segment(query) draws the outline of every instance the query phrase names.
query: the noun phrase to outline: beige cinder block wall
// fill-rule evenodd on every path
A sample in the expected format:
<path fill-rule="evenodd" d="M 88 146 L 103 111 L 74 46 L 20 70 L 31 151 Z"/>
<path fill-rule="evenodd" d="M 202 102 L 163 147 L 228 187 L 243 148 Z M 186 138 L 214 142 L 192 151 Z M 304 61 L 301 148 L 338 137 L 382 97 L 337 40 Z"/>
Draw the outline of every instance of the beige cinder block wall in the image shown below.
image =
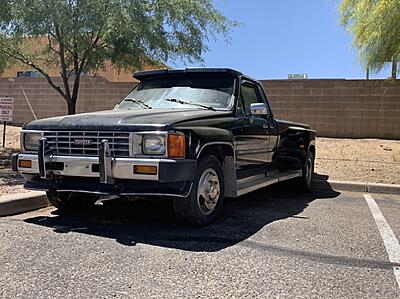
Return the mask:
<path fill-rule="evenodd" d="M 66 101 L 53 89 L 48 84 L 46 80 L 42 78 L 13 78 L 13 80 L 5 78 L 0 78 L 0 97 L 8 96 L 14 98 L 14 112 L 13 123 L 19 125 L 34 119 L 21 89 L 23 88 L 38 118 L 42 118 L 65 115 L 67 111 Z M 138 83 L 129 83 L 109 82 L 101 77 L 86 77 L 82 79 L 78 98 L 77 113 L 105 110 L 113 108 Z M 55 80 L 58 84 L 62 85 L 60 80 Z"/>
<path fill-rule="evenodd" d="M 400 139 L 400 80 L 393 82 L 377 80 L 263 80 L 262 83 L 266 89 L 275 117 L 294 121 L 307 123 L 318 132 L 318 136 L 331 137 Z M 14 119 L 14 124 L 22 124 L 33 119 L 32 115 L 21 90 L 21 85 L 24 89 L 39 119 L 66 114 L 66 103 L 57 92 L 50 88 L 44 78 L 14 78 L 12 82 L 7 78 L 0 78 L 0 97 L 7 96 L 15 98 Z M 100 77 L 84 77 L 81 83 L 77 112 L 85 112 L 112 109 L 136 84 L 129 82 L 125 83 L 110 82 Z"/>
<path fill-rule="evenodd" d="M 400 80 L 395 81 L 373 80 L 285 80 L 269 80 L 262 82 L 267 91 L 272 108 L 276 117 L 310 124 L 318 132 L 318 136 L 331 137 L 358 138 L 377 138 L 400 139 Z"/>

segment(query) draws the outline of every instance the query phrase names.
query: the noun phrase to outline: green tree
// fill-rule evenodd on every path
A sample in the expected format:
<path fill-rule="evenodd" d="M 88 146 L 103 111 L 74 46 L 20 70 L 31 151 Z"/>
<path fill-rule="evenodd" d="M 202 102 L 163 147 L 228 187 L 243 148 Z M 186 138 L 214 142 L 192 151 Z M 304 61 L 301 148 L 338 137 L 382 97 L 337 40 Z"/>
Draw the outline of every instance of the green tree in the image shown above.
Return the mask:
<path fill-rule="evenodd" d="M 381 70 L 387 62 L 392 62 L 392 78 L 396 80 L 397 74 L 397 67 L 400 60 L 400 0 L 343 0 L 340 6 L 341 18 L 342 24 L 348 28 L 354 37 L 354 44 L 357 49 L 362 60 L 367 68 L 377 71 Z"/>
<path fill-rule="evenodd" d="M 209 39 L 221 35 L 226 39 L 229 32 L 236 24 L 225 17 L 214 7 L 213 0 L 39 0 L 0 0 L 0 64 L 8 59 L 20 62 L 40 72 L 48 82 L 66 101 L 69 114 L 75 114 L 81 77 L 82 73 L 104 67 L 105 63 L 110 63 L 117 69 L 131 70 L 139 69 L 145 65 L 159 66 L 177 58 L 192 62 L 201 62 L 203 53 L 208 50 L 207 45 Z M 57 80 L 49 76 L 49 72 L 54 66 L 58 67 L 62 81 L 61 86 L 57 84 Z M 44 41 L 45 46 L 35 46 L 35 37 Z"/>
<path fill-rule="evenodd" d="M 8 58 L 0 51 L 0 75 L 3 72 L 7 65 Z"/>

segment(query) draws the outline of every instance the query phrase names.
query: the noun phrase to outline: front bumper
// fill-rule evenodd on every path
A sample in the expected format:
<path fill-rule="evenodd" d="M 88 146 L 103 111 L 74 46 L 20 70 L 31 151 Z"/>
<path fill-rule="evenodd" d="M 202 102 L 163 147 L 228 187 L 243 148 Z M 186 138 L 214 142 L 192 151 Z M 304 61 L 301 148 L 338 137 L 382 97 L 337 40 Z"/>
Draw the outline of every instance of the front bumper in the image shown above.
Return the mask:
<path fill-rule="evenodd" d="M 36 154 L 13 154 L 12 159 L 12 166 L 13 170 L 23 174 L 27 181 L 25 187 L 30 189 L 43 190 L 55 189 L 59 191 L 87 192 L 105 194 L 136 195 L 155 195 L 188 196 L 197 167 L 197 160 L 152 159 L 132 158 L 107 158 L 102 162 L 100 157 L 63 156 L 53 155 L 41 158 Z M 156 174 L 139 174 L 134 171 L 135 166 L 151 166 L 157 169 Z M 31 161 L 31 168 L 20 167 L 20 160 Z M 108 166 L 102 168 L 102 164 Z M 104 181 L 104 177 L 109 178 Z"/>

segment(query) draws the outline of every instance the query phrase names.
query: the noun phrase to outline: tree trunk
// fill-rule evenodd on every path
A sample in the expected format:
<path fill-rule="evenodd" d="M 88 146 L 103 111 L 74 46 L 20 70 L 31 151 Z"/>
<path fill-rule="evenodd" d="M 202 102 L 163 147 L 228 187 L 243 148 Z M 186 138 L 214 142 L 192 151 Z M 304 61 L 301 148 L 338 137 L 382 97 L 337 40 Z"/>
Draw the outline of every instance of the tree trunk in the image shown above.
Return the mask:
<path fill-rule="evenodd" d="M 79 89 L 80 85 L 80 72 L 79 70 L 76 74 L 75 79 L 73 84 L 73 88 L 72 95 L 69 101 L 67 101 L 68 105 L 68 114 L 71 115 L 76 113 L 76 106 L 78 98 Z"/>
<path fill-rule="evenodd" d="M 370 69 L 368 66 L 366 69 L 366 80 L 369 80 L 370 78 Z"/>
<path fill-rule="evenodd" d="M 392 74 L 391 78 L 394 80 L 397 79 L 397 63 L 395 59 L 396 58 L 393 58 L 392 65 Z"/>
<path fill-rule="evenodd" d="M 75 101 L 71 100 L 72 101 L 67 101 L 68 113 L 68 115 L 71 115 L 76 114 L 76 99 Z"/>

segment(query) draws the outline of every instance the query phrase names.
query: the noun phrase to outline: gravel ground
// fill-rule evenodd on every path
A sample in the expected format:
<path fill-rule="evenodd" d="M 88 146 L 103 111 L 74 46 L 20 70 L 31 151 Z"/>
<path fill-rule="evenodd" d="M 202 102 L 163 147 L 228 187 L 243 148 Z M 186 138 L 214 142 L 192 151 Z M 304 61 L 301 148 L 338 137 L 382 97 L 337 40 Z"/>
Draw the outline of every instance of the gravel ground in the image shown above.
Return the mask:
<path fill-rule="evenodd" d="M 400 141 L 375 139 L 345 139 L 323 138 L 317 138 L 317 157 L 315 171 L 319 174 L 328 175 L 330 180 L 367 182 L 371 183 L 400 184 Z"/>
<path fill-rule="evenodd" d="M 328 176 L 331 180 L 394 184 L 400 184 L 400 141 L 375 139 L 346 139 L 324 138 L 317 138 L 317 157 L 315 167 L 316 173 L 324 176 Z M 20 127 L 7 126 L 6 149 L 0 148 L 0 194 L 19 193 L 27 191 L 22 187 L 22 180 L 21 176 L 12 173 L 10 169 L 10 157 L 13 152 L 19 151 L 19 139 Z M 2 126 L 0 132 L 2 135 Z"/>
<path fill-rule="evenodd" d="M 0 195 L 4 194 L 21 193 L 27 192 L 29 191 L 23 188 L 23 180 L 21 175 L 12 172 L 10 168 L 10 158 L 13 152 L 19 152 L 20 146 L 19 140 L 21 128 L 12 126 L 7 126 L 6 131 L 6 144 L 5 148 L 0 147 Z M 1 126 L 0 133 L 3 137 L 3 126 Z"/>
<path fill-rule="evenodd" d="M 22 176 L 18 174 L 8 170 L 6 171 L 0 170 L 0 196 L 6 194 L 15 194 L 29 192 L 29 190 L 24 189 L 23 186 L 23 180 Z"/>

